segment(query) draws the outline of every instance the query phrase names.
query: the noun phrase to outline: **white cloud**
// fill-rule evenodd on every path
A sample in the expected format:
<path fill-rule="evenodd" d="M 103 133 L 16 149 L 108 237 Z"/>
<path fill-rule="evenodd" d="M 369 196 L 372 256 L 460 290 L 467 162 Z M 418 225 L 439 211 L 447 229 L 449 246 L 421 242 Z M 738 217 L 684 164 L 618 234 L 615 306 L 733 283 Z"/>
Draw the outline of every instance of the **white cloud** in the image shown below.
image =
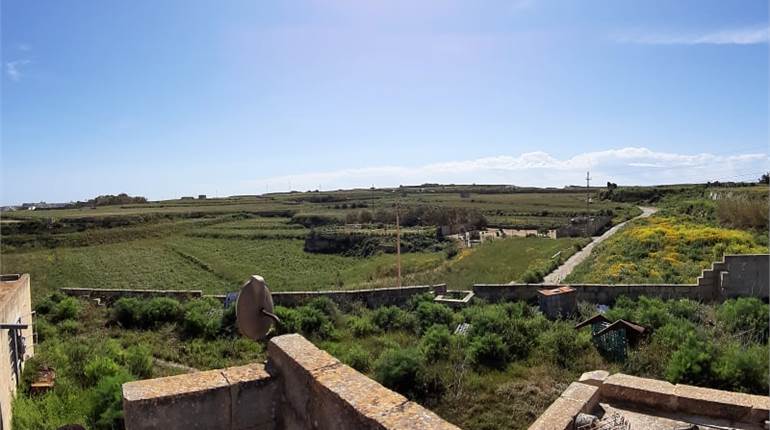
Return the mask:
<path fill-rule="evenodd" d="M 22 71 L 23 67 L 31 63 L 31 60 L 25 59 L 17 60 L 10 61 L 5 63 L 5 68 L 6 74 L 12 81 L 17 82 L 21 80 L 23 76 L 23 72 Z"/>
<path fill-rule="evenodd" d="M 765 44 L 770 42 L 770 29 L 766 26 L 752 27 L 722 30 L 704 33 L 677 33 L 647 34 L 617 37 L 616 40 L 625 43 L 633 43 L 659 45 L 700 45 L 704 44 L 723 45 L 742 45 Z"/>
<path fill-rule="evenodd" d="M 628 147 L 579 154 L 570 158 L 560 159 L 541 151 L 525 153 L 516 156 L 504 155 L 467 160 L 433 163 L 415 167 L 401 166 L 376 166 L 282 176 L 253 180 L 243 184 L 243 191 L 247 193 L 268 188 L 272 191 L 285 190 L 289 182 L 295 190 L 316 189 L 320 186 L 324 189 L 367 187 L 373 184 L 382 187 L 430 182 L 447 183 L 489 183 L 528 186 L 561 186 L 581 183 L 588 169 L 597 184 L 609 181 L 629 185 L 738 180 L 752 180 L 751 174 L 758 177 L 767 167 L 770 162 L 768 154 L 745 154 L 724 156 L 706 153 L 696 154 L 683 154 L 653 151 L 643 147 Z"/>

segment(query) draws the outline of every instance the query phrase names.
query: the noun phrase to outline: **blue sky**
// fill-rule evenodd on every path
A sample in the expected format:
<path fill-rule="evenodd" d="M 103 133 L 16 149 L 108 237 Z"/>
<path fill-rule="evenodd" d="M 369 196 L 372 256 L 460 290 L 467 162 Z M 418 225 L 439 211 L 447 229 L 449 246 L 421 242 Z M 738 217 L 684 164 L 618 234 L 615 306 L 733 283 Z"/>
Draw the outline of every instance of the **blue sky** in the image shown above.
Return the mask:
<path fill-rule="evenodd" d="M 291 189 L 327 189 L 441 182 L 559 186 L 579 182 L 589 168 L 596 181 L 641 184 L 753 178 L 768 167 L 768 1 L 535 0 L 479 1 L 333 0 L 329 1 L 71 0 L 3 0 L 2 5 L 2 204 L 85 199 L 100 194 L 125 192 L 157 199 L 203 193 L 211 195 L 250 194 Z"/>

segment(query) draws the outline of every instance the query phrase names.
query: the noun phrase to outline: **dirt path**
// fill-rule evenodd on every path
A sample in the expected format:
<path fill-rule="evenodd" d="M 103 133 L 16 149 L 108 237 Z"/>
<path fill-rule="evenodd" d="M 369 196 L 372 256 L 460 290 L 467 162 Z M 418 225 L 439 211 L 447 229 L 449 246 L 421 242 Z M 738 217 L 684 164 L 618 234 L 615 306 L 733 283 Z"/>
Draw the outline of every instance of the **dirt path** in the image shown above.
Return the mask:
<path fill-rule="evenodd" d="M 594 238 L 591 242 L 578 252 L 573 255 L 557 269 L 544 277 L 543 284 L 557 284 L 561 282 L 573 271 L 575 267 L 589 257 L 595 245 L 599 244 L 619 231 L 628 221 L 626 221 L 613 227 L 600 236 Z M 658 208 L 648 207 L 638 207 L 642 210 L 642 214 L 632 219 L 648 217 L 657 212 Z"/>

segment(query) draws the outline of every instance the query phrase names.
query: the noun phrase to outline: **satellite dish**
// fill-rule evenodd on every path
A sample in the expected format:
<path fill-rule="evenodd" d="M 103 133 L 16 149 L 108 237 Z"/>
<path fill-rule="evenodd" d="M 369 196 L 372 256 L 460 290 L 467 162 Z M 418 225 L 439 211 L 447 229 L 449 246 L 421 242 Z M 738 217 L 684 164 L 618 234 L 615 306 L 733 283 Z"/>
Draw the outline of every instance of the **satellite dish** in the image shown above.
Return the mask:
<path fill-rule="evenodd" d="M 269 290 L 263 278 L 257 275 L 253 275 L 249 281 L 242 286 L 236 304 L 236 321 L 240 332 L 247 337 L 253 340 L 260 340 L 264 338 L 270 329 L 273 322 L 280 322 L 280 320 L 273 312 L 273 301 Z"/>

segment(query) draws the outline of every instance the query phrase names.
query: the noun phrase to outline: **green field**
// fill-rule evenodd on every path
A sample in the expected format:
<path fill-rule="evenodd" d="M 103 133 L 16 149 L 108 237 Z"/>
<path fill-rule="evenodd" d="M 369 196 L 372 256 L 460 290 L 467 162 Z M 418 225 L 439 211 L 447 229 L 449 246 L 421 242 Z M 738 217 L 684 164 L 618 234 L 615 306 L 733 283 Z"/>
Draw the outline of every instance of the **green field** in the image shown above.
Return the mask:
<path fill-rule="evenodd" d="M 168 201 L 52 210 L 16 211 L 3 213 L 0 272 L 30 272 L 36 297 L 60 287 L 162 289 L 199 289 L 211 294 L 233 291 L 251 274 L 263 274 L 275 291 L 381 287 L 396 286 L 395 227 L 392 223 L 394 206 L 398 201 L 407 224 L 402 227 L 403 235 L 420 234 L 432 238 L 438 225 L 414 216 L 438 216 L 455 210 L 462 214 L 472 213 L 488 225 L 552 228 L 567 224 L 571 218 L 584 212 L 585 194 L 573 191 L 519 190 L 489 187 L 423 187 L 392 190 L 357 190 L 322 193 L 293 193 L 220 199 Z M 505 283 L 517 280 L 532 266 L 544 267 L 555 253 L 568 256 L 580 239 L 511 238 L 456 252 L 450 240 L 429 240 L 432 246 L 402 253 L 403 284 L 447 283 L 451 288 L 470 289 L 473 283 Z M 361 234 L 386 237 L 384 251 L 342 254 L 305 252 L 302 245 L 314 228 L 331 229 L 335 235 Z M 619 221 L 639 212 L 633 204 L 596 201 L 591 210 L 612 213 Z M 356 225 L 341 226 L 348 220 Z"/>

